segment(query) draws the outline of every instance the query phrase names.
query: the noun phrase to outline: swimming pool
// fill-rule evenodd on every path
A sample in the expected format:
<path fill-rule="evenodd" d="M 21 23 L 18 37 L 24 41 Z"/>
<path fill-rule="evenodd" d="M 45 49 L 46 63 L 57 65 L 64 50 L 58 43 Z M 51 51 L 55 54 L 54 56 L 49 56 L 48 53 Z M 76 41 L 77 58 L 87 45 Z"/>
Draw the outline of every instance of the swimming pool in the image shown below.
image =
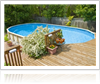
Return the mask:
<path fill-rule="evenodd" d="M 16 42 L 20 42 L 21 38 L 23 38 L 23 37 L 28 35 L 32 33 L 37 27 L 38 26 L 43 26 L 43 28 L 47 26 L 48 25 L 49 30 L 50 28 L 50 32 L 54 31 L 54 29 L 55 27 L 55 30 L 60 29 L 62 30 L 63 34 L 63 38 L 65 38 L 65 44 L 77 43 L 81 43 L 89 41 L 95 38 L 94 33 L 93 33 L 88 30 L 84 29 L 76 28 L 65 26 L 51 24 L 37 23 L 28 23 L 26 24 L 22 24 L 13 26 L 7 29 L 7 31 L 9 38 L 10 39 Z"/>

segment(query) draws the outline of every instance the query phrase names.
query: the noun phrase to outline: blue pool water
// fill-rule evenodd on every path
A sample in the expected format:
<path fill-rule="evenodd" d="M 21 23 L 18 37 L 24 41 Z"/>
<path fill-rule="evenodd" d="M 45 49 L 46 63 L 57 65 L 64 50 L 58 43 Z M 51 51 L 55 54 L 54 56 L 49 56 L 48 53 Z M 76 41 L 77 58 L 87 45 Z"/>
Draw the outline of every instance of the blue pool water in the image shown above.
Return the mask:
<path fill-rule="evenodd" d="M 50 30 L 51 33 L 54 29 L 55 27 L 55 30 L 60 29 L 62 30 L 63 34 L 63 38 L 65 38 L 65 44 L 76 43 L 81 43 L 86 42 L 95 38 L 94 34 L 86 30 L 82 29 L 80 29 L 71 27 L 56 25 L 46 24 L 38 23 L 32 23 L 28 24 L 23 24 L 10 27 L 8 30 L 13 33 L 23 36 L 26 36 L 32 33 L 37 27 L 38 26 L 43 26 L 43 28 L 47 26 L 48 25 L 48 27 Z"/>

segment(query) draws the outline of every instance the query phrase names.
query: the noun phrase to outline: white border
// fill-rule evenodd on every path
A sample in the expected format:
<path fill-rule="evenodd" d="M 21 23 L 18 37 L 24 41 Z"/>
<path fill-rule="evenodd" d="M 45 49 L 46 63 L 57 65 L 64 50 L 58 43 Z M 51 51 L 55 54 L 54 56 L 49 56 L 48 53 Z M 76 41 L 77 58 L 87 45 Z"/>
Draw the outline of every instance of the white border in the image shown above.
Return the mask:
<path fill-rule="evenodd" d="M 99 71 L 65 71 L 59 70 L 61 71 L 47 71 L 43 70 L 45 71 L 1 71 L 1 83 L 4 83 L 4 74 L 47 74 L 45 75 L 50 74 L 96 74 L 96 83 L 99 83 Z"/>
<path fill-rule="evenodd" d="M 1 50 L 2 48 L 1 53 L 1 59 L 4 59 L 4 4 L 96 4 L 96 18 L 97 16 L 96 21 L 96 66 L 13 66 L 7 67 L 9 66 L 4 66 L 4 60 L 1 60 L 1 69 L 99 69 L 99 1 L 1 1 Z"/>

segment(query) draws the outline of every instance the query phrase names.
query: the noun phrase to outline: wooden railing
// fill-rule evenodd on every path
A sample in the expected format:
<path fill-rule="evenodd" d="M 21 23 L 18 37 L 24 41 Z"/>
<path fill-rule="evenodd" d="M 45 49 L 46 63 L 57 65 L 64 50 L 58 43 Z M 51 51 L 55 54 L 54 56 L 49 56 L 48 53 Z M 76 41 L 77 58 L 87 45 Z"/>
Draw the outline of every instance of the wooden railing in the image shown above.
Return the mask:
<path fill-rule="evenodd" d="M 50 44 L 50 38 L 52 41 L 51 45 L 52 44 L 53 44 L 57 37 L 57 34 L 55 33 L 60 32 L 61 29 L 57 29 L 59 30 L 56 30 L 52 32 L 45 35 L 45 44 L 47 48 Z M 52 36 L 50 37 L 47 36 L 49 35 L 52 34 Z"/>
<path fill-rule="evenodd" d="M 23 74 L 6 74 L 5 78 L 4 83 L 22 83 L 22 80 Z"/>
<path fill-rule="evenodd" d="M 4 57 L 6 65 L 7 67 L 9 63 L 10 66 L 23 66 L 21 55 L 20 50 L 20 45 L 15 45 L 17 46 L 14 46 L 4 51 Z M 13 52 L 9 52 L 12 50 L 15 49 L 17 51 Z"/>

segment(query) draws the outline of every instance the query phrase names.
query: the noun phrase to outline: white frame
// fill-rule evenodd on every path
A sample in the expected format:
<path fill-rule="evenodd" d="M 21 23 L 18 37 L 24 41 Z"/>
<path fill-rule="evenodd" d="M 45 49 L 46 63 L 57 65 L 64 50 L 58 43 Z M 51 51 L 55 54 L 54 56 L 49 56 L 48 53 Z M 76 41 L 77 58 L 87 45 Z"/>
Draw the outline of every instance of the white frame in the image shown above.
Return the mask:
<path fill-rule="evenodd" d="M 1 1 L 1 69 L 99 69 L 99 1 Z M 7 67 L 9 66 L 4 66 L 4 59 L 3 61 L 4 57 L 4 28 L 3 30 L 4 26 L 4 4 L 96 4 L 96 66 L 13 66 Z"/>

